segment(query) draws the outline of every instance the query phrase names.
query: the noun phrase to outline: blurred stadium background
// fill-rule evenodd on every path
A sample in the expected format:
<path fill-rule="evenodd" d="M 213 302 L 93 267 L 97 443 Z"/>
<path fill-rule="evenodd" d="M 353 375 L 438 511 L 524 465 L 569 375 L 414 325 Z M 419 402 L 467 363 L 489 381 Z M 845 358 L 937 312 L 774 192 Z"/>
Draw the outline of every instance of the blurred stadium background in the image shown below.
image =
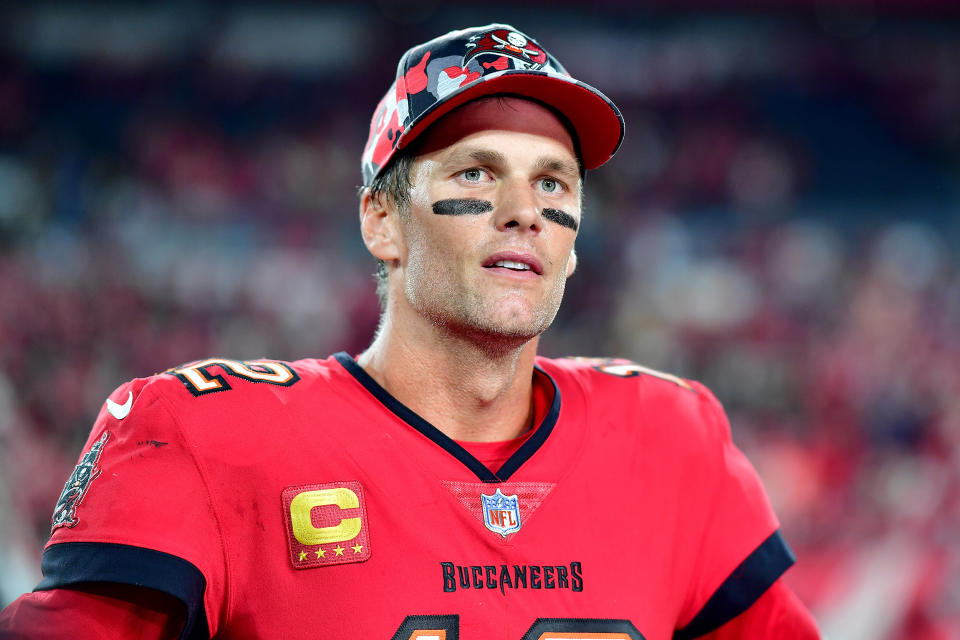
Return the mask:
<path fill-rule="evenodd" d="M 648 5 L 558 2 L 551 7 L 502 3 L 318 4 L 4 4 L 0 40 L 0 605 L 35 586 L 50 514 L 103 399 L 120 382 L 208 355 L 293 359 L 365 348 L 377 318 L 371 262 L 359 239 L 355 193 L 369 117 L 405 47 L 455 27 L 506 20 L 534 35 L 573 72 L 612 97 L 626 113 L 627 137 L 618 157 L 587 180 L 587 209 L 579 241 L 580 265 L 558 319 L 541 343 L 547 355 L 619 355 L 710 384 L 729 410 L 735 439 L 758 467 L 800 561 L 787 577 L 832 639 L 960 639 L 960 83 L 960 7 L 952 2 L 849 3 L 679 2 Z"/>

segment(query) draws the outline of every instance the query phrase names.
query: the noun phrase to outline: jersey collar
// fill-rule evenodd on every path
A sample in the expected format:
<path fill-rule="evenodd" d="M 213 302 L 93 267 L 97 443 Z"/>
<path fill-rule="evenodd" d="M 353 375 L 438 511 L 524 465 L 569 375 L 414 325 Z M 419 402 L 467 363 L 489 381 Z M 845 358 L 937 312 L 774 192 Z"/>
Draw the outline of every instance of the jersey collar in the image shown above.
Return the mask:
<path fill-rule="evenodd" d="M 535 366 L 536 371 L 549 381 L 553 391 L 553 399 L 546 414 L 529 439 L 494 473 L 459 444 L 394 397 L 378 383 L 346 352 L 337 352 L 333 357 L 342 366 L 382 404 L 404 422 L 441 447 L 472 471 L 484 483 L 498 483 L 507 481 L 544 443 L 553 430 L 559 416 L 561 401 L 560 392 L 554 380 L 540 366 Z"/>

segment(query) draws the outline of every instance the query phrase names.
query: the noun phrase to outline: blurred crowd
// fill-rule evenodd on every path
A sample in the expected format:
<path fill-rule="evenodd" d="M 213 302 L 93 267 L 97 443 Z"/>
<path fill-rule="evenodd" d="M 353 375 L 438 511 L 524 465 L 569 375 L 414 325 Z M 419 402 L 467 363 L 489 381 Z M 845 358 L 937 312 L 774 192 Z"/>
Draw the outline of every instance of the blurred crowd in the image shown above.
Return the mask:
<path fill-rule="evenodd" d="M 558 318 L 541 343 L 545 355 L 621 356 L 707 383 L 728 409 L 735 440 L 759 470 L 800 562 L 787 577 L 833 638 L 960 638 L 960 253 L 960 43 L 960 22 L 894 24 L 828 20 L 794 27 L 777 20 L 658 18 L 645 26 L 580 26 L 562 15 L 541 27 L 513 18 L 585 80 L 599 86 L 623 107 L 628 127 L 624 148 L 609 166 L 587 177 L 586 209 L 578 243 L 580 263 Z M 356 188 L 369 114 L 394 72 L 376 63 L 350 73 L 255 68 L 199 57 L 137 65 L 70 54 L 50 60 L 7 43 L 0 50 L 0 571 L 0 605 L 36 583 L 38 558 L 54 504 L 106 395 L 121 382 L 203 357 L 296 359 L 364 349 L 378 321 L 373 269 L 358 234 Z M 368 45 L 392 62 L 405 46 L 451 26 L 427 20 L 400 39 L 381 22 L 370 21 Z"/>

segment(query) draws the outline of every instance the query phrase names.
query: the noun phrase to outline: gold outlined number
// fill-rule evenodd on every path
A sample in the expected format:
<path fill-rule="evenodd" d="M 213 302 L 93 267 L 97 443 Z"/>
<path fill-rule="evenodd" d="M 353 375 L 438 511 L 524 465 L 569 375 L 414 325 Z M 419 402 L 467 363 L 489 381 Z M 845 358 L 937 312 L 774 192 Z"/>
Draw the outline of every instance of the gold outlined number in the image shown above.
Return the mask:
<path fill-rule="evenodd" d="M 221 358 L 210 358 L 206 360 L 166 371 L 179 378 L 194 396 L 198 396 L 231 389 L 224 375 L 211 371 L 215 367 L 230 376 L 257 383 L 264 383 L 281 386 L 291 386 L 300 379 L 298 374 L 287 365 L 279 362 L 266 360 L 250 361 L 239 361 Z"/>
<path fill-rule="evenodd" d="M 645 640 L 643 636 L 629 620 L 565 618 L 538 618 L 520 640 Z M 459 640 L 459 615 L 411 615 L 405 619 L 391 640 Z"/>
<path fill-rule="evenodd" d="M 459 640 L 459 615 L 411 615 L 406 617 L 391 640 Z"/>
<path fill-rule="evenodd" d="M 591 364 L 596 371 L 623 378 L 630 378 L 642 375 L 652 376 L 670 382 L 690 391 L 694 391 L 693 387 L 684 379 L 674 375 L 653 369 L 628 361 L 603 358 L 571 358 L 576 361 Z"/>

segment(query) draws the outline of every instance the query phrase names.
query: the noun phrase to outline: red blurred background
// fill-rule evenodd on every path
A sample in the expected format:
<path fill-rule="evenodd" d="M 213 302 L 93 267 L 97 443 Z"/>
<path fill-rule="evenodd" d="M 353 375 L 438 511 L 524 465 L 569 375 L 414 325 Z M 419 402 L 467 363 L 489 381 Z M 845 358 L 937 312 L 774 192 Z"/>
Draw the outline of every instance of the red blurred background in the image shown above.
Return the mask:
<path fill-rule="evenodd" d="M 578 244 L 580 264 L 560 314 L 542 342 L 545 355 L 621 356 L 707 383 L 727 406 L 736 440 L 759 469 L 800 561 L 787 577 L 833 639 L 960 639 L 960 117 L 960 7 L 947 1 L 797 2 L 590 3 L 442 5 L 438 2 L 357 4 L 44 4 L 0 9 L 0 302 L 0 605 L 34 586 L 51 511 L 104 397 L 120 382 L 209 355 L 290 359 L 364 349 L 377 323 L 372 263 L 359 238 L 356 209 L 360 154 L 373 107 L 392 79 L 397 58 L 408 46 L 455 27 L 505 20 L 533 35 L 579 78 L 598 87 L 619 104 L 628 122 L 624 146 L 611 164 L 587 177 L 586 212 Z"/>

